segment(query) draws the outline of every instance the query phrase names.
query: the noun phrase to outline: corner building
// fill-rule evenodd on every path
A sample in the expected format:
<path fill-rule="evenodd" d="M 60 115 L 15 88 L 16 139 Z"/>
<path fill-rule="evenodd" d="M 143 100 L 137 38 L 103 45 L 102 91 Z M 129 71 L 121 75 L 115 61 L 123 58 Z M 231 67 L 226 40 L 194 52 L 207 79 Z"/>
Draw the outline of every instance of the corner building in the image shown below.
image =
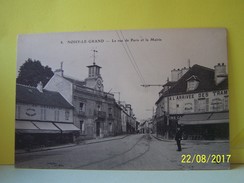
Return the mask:
<path fill-rule="evenodd" d="M 156 118 L 157 132 L 158 134 L 170 139 L 174 138 L 176 127 L 180 125 L 183 129 L 185 139 L 196 139 L 194 140 L 203 139 L 211 140 L 218 139 L 229 139 L 229 107 L 228 102 L 229 98 L 228 91 L 228 77 L 225 64 L 218 64 L 213 69 L 194 64 L 192 67 L 181 69 L 171 71 L 171 81 L 168 80 L 159 93 L 159 98 L 156 103 L 157 108 L 156 111 Z"/>
<path fill-rule="evenodd" d="M 73 106 L 71 105 L 57 92 L 46 90 L 42 88 L 42 84 L 41 82 L 35 87 L 37 88 L 19 84 L 16 85 L 16 106 L 15 125 L 16 139 L 15 141 L 16 149 L 27 148 L 32 148 L 46 146 L 51 146 L 61 144 L 72 143 L 75 137 L 79 130 L 73 123 Z"/>

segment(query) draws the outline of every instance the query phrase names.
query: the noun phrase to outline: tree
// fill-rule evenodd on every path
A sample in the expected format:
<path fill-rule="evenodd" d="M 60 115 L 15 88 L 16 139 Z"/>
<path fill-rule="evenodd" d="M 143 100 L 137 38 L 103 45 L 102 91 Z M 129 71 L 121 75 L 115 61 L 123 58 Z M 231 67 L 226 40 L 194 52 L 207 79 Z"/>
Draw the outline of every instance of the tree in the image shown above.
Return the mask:
<path fill-rule="evenodd" d="M 25 61 L 25 62 L 21 67 L 20 65 L 19 74 L 17 78 L 17 83 L 21 84 L 28 85 L 36 87 L 38 82 L 42 81 L 44 87 L 49 80 L 54 74 L 51 68 L 47 66 L 42 66 L 41 62 L 38 60 L 33 60 L 29 58 L 29 59 Z"/>

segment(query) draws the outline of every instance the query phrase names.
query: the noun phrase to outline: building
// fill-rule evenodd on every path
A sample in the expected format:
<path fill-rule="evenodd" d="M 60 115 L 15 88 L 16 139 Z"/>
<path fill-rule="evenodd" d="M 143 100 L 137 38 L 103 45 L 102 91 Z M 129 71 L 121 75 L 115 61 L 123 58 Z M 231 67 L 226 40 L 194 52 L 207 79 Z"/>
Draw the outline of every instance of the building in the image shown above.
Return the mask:
<path fill-rule="evenodd" d="M 122 129 L 122 133 L 135 133 L 137 131 L 138 127 L 138 122 L 136 120 L 135 116 L 133 112 L 133 108 L 132 108 L 131 104 L 124 104 L 124 105 L 120 103 L 121 111 L 121 121 Z"/>
<path fill-rule="evenodd" d="M 15 125 L 16 133 L 16 148 L 30 148 L 42 146 L 49 146 L 57 144 L 70 143 L 74 141 L 75 133 L 80 130 L 73 124 L 73 106 L 66 101 L 62 96 L 62 95 L 57 92 L 50 91 L 43 89 L 41 81 L 36 87 L 37 88 L 18 84 L 16 86 L 16 115 L 15 117 L 16 121 Z"/>
<path fill-rule="evenodd" d="M 81 135 L 85 138 L 103 138 L 103 137 L 116 135 L 122 133 L 121 116 L 120 112 L 117 112 L 121 109 L 116 102 L 113 94 L 104 91 L 103 80 L 100 73 L 101 67 L 94 62 L 93 64 L 88 66 L 88 77 L 84 80 L 79 80 L 75 79 L 65 76 L 61 65 L 60 69 L 56 70 L 54 75 L 45 86 L 45 90 L 46 89 L 59 92 L 70 104 L 74 106 L 74 123 L 80 130 Z"/>
<path fill-rule="evenodd" d="M 212 69 L 198 65 L 192 67 L 181 69 L 171 71 L 171 81 L 168 80 L 159 93 L 159 98 L 156 102 L 156 106 L 157 106 L 155 119 L 157 128 L 157 134 L 164 136 L 166 138 L 174 138 L 175 130 L 178 125 L 183 126 L 184 132 L 184 138 L 193 139 L 228 139 L 229 135 L 229 116 L 228 93 L 228 77 L 225 64 L 218 64 Z"/>

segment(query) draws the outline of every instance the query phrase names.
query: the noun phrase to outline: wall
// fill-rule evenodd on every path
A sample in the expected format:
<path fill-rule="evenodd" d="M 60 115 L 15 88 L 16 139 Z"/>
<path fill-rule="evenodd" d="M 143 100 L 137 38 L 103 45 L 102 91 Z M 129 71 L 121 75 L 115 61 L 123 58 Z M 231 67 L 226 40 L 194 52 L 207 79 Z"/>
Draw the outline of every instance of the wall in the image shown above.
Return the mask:
<path fill-rule="evenodd" d="M 27 104 L 22 104 L 18 103 L 16 107 L 16 120 L 30 120 L 45 121 L 49 121 L 53 122 L 55 121 L 62 122 L 66 122 L 73 123 L 73 110 L 71 109 L 57 108 L 37 105 Z M 67 120 L 65 114 L 67 110 L 69 113 L 69 117 Z M 56 117 L 55 115 L 56 113 Z"/>
<path fill-rule="evenodd" d="M 45 89 L 52 91 L 56 91 L 60 93 L 72 106 L 72 100 L 73 102 L 72 96 L 73 88 L 72 83 L 68 81 L 62 77 L 57 74 L 56 74 L 49 80 L 50 81 L 46 84 Z"/>
<path fill-rule="evenodd" d="M 227 111 L 229 110 L 228 106 L 228 90 L 219 90 L 221 91 L 216 91 L 206 92 L 191 94 L 186 94 L 171 96 L 169 98 L 169 113 L 172 114 L 180 114 L 193 113 L 210 112 Z M 167 112 L 167 106 L 167 98 L 164 102 L 164 105 Z"/>

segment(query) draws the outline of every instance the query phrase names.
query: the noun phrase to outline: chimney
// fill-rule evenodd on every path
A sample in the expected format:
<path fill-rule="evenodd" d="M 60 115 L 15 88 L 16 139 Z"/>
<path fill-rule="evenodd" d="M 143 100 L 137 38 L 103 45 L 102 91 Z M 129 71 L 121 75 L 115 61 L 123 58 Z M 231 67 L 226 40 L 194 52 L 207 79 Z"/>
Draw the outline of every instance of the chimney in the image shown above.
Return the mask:
<path fill-rule="evenodd" d="M 226 66 L 223 62 L 222 64 L 218 63 L 218 64 L 214 66 L 215 74 L 214 73 L 215 84 L 217 85 L 222 82 L 222 81 L 226 79 L 227 75 L 226 70 Z"/>
<path fill-rule="evenodd" d="M 173 69 L 172 71 L 171 69 L 171 81 L 178 81 L 182 75 L 182 73 L 180 72 L 183 72 L 179 69 L 175 70 L 177 69 Z"/>
<path fill-rule="evenodd" d="M 182 73 L 182 76 L 188 71 L 190 67 L 187 68 L 185 67 L 181 69 Z"/>
<path fill-rule="evenodd" d="M 190 65 L 190 59 L 188 59 L 188 68 L 192 67 Z"/>
<path fill-rule="evenodd" d="M 63 77 L 64 70 L 63 69 L 63 62 L 61 62 L 61 66 L 60 69 L 56 69 L 54 72 L 54 74 L 56 74 L 62 77 Z"/>
<path fill-rule="evenodd" d="M 37 88 L 39 92 L 43 93 L 43 85 L 41 81 L 37 84 L 37 87 L 35 88 Z"/>

